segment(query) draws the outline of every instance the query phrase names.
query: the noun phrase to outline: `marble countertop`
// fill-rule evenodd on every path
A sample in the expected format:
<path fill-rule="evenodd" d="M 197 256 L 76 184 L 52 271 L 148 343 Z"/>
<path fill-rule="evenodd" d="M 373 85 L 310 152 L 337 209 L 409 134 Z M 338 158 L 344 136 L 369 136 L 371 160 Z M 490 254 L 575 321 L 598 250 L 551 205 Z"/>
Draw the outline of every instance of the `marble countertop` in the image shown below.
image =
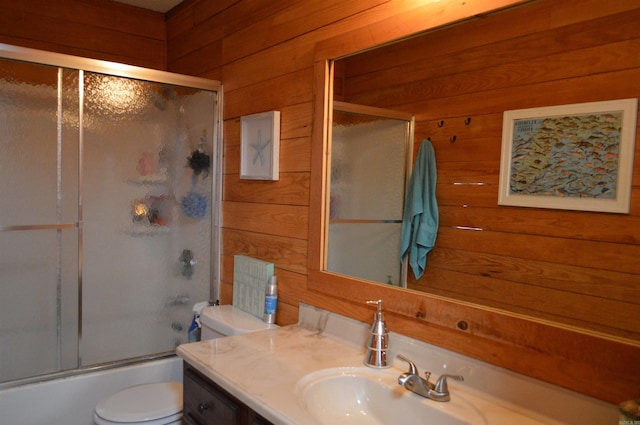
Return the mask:
<path fill-rule="evenodd" d="M 319 424 L 316 420 L 305 411 L 295 399 L 295 388 L 298 381 L 307 374 L 321 369 L 348 366 L 363 367 L 364 349 L 320 332 L 307 329 L 299 325 L 284 327 L 178 346 L 177 353 L 183 359 L 266 419 L 276 424 Z"/>
<path fill-rule="evenodd" d="M 183 359 L 257 413 L 277 425 L 319 425 L 318 421 L 305 410 L 296 390 L 299 381 L 308 374 L 325 369 L 350 367 L 362 368 L 371 325 L 313 307 L 301 304 L 299 324 L 178 346 L 177 353 Z M 388 356 L 398 371 L 406 370 L 406 364 L 395 357 L 400 353 L 414 360 L 419 370 L 433 372 L 432 378 L 448 372 L 465 376 L 464 383 L 452 382 L 450 386 L 458 398 L 472 399 L 487 419 L 485 423 L 521 423 L 583 425 L 617 423 L 617 410 L 615 406 L 463 356 L 447 350 L 391 332 Z"/>

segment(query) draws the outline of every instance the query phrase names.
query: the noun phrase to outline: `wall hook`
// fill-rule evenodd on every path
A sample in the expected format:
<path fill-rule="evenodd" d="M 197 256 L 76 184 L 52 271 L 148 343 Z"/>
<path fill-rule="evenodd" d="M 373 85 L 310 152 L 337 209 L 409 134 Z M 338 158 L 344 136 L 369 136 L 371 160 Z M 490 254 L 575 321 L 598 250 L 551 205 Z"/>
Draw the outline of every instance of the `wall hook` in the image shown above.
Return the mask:
<path fill-rule="evenodd" d="M 467 117 L 464 121 L 465 125 L 469 125 L 471 122 L 471 117 Z"/>
<path fill-rule="evenodd" d="M 438 127 L 443 127 L 444 125 L 444 120 L 440 120 L 437 124 Z"/>
<path fill-rule="evenodd" d="M 449 142 L 450 140 L 450 143 L 455 143 L 457 139 L 457 137 L 458 136 L 454 135 L 450 138 Z"/>

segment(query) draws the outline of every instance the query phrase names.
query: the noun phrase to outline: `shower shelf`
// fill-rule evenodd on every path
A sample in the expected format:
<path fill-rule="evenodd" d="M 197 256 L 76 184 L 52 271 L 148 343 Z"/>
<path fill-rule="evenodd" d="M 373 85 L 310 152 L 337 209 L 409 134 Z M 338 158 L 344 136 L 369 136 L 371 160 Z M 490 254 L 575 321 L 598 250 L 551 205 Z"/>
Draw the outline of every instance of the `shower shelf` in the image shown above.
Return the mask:
<path fill-rule="evenodd" d="M 140 176 L 133 179 L 128 180 L 129 183 L 139 185 L 159 185 L 163 184 L 167 182 L 167 177 L 166 173 L 156 173 L 148 175 Z"/>
<path fill-rule="evenodd" d="M 158 226 L 138 225 L 133 224 L 130 228 L 126 230 L 126 234 L 127 233 L 133 236 L 151 236 L 161 234 L 167 234 L 170 230 L 168 226 Z"/>

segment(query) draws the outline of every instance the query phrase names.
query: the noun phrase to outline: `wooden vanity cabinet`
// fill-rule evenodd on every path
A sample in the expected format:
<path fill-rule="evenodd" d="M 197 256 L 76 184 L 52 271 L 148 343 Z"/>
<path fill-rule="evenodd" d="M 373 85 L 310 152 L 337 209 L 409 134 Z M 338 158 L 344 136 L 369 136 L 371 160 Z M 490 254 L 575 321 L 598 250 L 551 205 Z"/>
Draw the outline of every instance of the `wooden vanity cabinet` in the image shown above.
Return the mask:
<path fill-rule="evenodd" d="M 184 367 L 183 421 L 185 425 L 273 425 L 269 422 L 240 401 L 185 362 Z"/>

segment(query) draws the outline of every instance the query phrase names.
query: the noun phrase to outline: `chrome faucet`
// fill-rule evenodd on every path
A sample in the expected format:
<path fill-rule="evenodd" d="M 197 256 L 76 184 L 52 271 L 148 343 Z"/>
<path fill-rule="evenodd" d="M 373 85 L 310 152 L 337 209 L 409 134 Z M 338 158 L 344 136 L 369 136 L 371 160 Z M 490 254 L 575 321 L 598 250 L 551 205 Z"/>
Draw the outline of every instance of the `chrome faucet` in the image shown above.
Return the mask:
<path fill-rule="evenodd" d="M 387 359 L 387 354 L 389 339 L 388 331 L 385 324 L 382 309 L 382 300 L 375 301 L 367 301 L 367 304 L 377 304 L 377 310 L 374 316 L 374 320 L 367 343 L 367 352 L 365 356 L 364 363 L 367 366 L 374 368 L 386 368 L 391 366 Z"/>
<path fill-rule="evenodd" d="M 447 378 L 463 381 L 463 377 L 459 375 L 444 374 L 440 376 L 435 385 L 428 381 L 432 372 L 425 372 L 425 378 L 420 377 L 416 366 L 411 360 L 400 354 L 396 356 L 409 364 L 409 371 L 402 374 L 398 377 L 398 384 L 415 393 L 423 397 L 440 402 L 445 402 L 450 400 L 450 394 L 448 389 Z"/>

